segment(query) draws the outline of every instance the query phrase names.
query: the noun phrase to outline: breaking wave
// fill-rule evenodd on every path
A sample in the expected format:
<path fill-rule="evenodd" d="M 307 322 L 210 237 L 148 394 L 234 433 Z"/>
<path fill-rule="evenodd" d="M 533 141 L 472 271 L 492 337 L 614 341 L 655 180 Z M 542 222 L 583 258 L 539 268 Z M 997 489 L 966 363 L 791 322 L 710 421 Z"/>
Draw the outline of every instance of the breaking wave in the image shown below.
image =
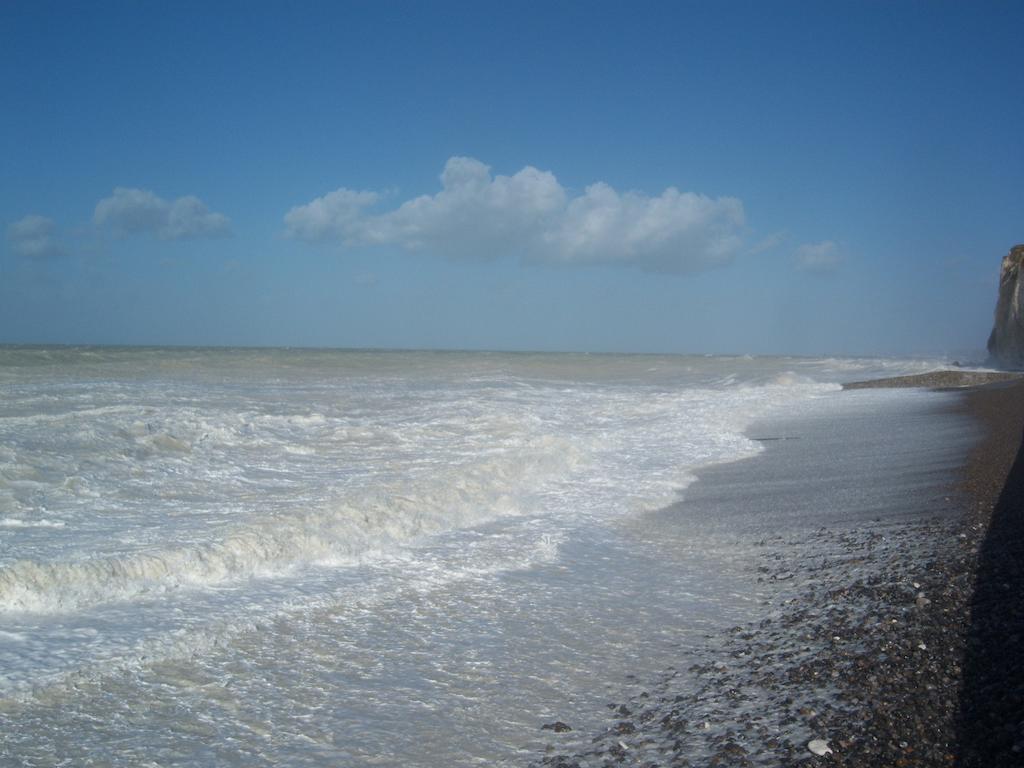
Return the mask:
<path fill-rule="evenodd" d="M 68 562 L 18 561 L 0 569 L 0 610 L 45 613 L 71 611 L 106 602 L 156 596 L 171 590 L 209 586 L 246 578 L 284 575 L 306 566 L 351 564 L 419 537 L 519 513 L 530 498 L 522 490 L 540 488 L 546 480 L 566 476 L 581 460 L 579 452 L 564 440 L 547 438 L 533 441 L 513 456 L 483 461 L 449 470 L 421 483 L 408 483 L 348 500 L 343 499 L 318 510 L 272 516 L 235 528 L 217 539 L 198 544 Z"/>

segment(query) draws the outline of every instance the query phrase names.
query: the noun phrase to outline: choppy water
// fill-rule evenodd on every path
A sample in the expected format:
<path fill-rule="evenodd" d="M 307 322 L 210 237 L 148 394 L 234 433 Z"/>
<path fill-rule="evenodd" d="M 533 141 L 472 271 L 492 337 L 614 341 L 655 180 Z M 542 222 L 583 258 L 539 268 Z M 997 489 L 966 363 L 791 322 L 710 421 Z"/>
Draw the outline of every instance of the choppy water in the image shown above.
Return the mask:
<path fill-rule="evenodd" d="M 281 350 L 0 348 L 0 760 L 12 764 L 465 765 L 513 762 L 535 756 L 542 719 L 566 708 L 596 712 L 627 674 L 659 669 L 709 630 L 743 618 L 755 602 L 736 575 L 745 556 L 727 537 L 676 521 L 671 545 L 629 522 L 676 501 L 699 467 L 751 456 L 762 448 L 744 433 L 755 420 L 839 407 L 838 382 L 933 369 L 936 361 Z"/>

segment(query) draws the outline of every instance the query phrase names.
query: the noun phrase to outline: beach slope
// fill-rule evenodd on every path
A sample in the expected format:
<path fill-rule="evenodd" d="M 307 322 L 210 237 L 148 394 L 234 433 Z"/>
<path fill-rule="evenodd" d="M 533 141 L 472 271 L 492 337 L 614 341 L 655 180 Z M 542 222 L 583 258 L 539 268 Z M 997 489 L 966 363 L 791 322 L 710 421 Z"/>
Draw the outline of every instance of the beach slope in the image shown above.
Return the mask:
<path fill-rule="evenodd" d="M 794 502 L 765 525 L 780 532 L 764 537 L 751 570 L 752 588 L 763 598 L 762 618 L 709 641 L 713 652 L 701 663 L 670 671 L 646 688 L 610 705 L 610 723 L 585 751 L 564 754 L 555 742 L 538 764 L 554 766 L 633 765 L 706 765 L 773 766 L 794 764 L 860 766 L 1018 766 L 1023 764 L 1024 620 L 1020 596 L 1024 583 L 1024 461 L 1020 441 L 1024 422 L 1024 383 L 1017 377 L 954 372 L 874 383 L 870 386 L 968 387 L 957 393 L 945 393 L 933 418 L 946 421 L 961 458 L 946 467 L 939 446 L 905 444 L 884 460 L 887 467 L 903 453 L 930 467 L 883 509 L 871 494 L 850 500 L 851 488 L 873 482 L 860 455 L 872 444 L 853 437 L 838 456 L 826 425 L 805 424 L 803 433 L 765 442 L 767 452 L 753 459 L 704 472 L 679 508 L 708 504 L 727 515 L 731 497 L 750 492 L 742 483 L 759 483 L 768 499 L 775 491 Z M 829 504 L 822 488 L 833 484 L 832 506 L 846 516 L 823 514 L 821 526 L 805 525 L 806 510 Z M 899 436 L 906 426 L 894 411 L 875 417 Z M 899 489 L 899 470 L 877 480 L 883 488 Z M 840 482 L 845 461 L 856 476 L 852 485 Z M 834 427 L 841 433 L 858 434 L 851 421 Z M 799 502 L 801 483 L 813 504 Z M 807 474 L 792 475 L 800 465 L 810 466 Z"/>

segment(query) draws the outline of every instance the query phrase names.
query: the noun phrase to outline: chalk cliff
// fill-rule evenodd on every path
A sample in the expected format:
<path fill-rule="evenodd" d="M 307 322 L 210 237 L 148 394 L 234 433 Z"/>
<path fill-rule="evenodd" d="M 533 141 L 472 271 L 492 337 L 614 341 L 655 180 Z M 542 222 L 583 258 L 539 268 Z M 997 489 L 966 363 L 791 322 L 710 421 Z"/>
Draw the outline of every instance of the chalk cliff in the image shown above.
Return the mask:
<path fill-rule="evenodd" d="M 1024 243 L 1013 247 L 1002 260 L 998 298 L 995 314 L 994 326 L 988 341 L 988 351 L 992 363 L 1003 368 L 1024 369 L 1024 273 L 1021 266 L 1024 261 Z"/>

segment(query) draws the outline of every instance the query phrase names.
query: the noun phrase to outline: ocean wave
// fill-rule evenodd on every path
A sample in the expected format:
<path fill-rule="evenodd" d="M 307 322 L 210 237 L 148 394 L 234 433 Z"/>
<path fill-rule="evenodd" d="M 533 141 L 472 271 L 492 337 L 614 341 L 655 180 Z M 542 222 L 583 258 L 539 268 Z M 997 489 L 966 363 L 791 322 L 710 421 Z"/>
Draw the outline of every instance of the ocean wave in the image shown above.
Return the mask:
<path fill-rule="evenodd" d="M 565 476 L 583 459 L 573 444 L 553 437 L 530 441 L 516 453 L 441 471 L 430 478 L 381 489 L 355 499 L 343 499 L 315 511 L 277 515 L 236 527 L 215 541 L 77 561 L 39 562 L 23 559 L 0 569 L 0 610 L 39 613 L 63 613 L 111 601 L 142 599 L 175 590 L 216 585 L 227 581 L 286 574 L 300 567 L 345 565 L 426 535 L 520 513 L 530 491 L 539 489 L 547 479 Z"/>

